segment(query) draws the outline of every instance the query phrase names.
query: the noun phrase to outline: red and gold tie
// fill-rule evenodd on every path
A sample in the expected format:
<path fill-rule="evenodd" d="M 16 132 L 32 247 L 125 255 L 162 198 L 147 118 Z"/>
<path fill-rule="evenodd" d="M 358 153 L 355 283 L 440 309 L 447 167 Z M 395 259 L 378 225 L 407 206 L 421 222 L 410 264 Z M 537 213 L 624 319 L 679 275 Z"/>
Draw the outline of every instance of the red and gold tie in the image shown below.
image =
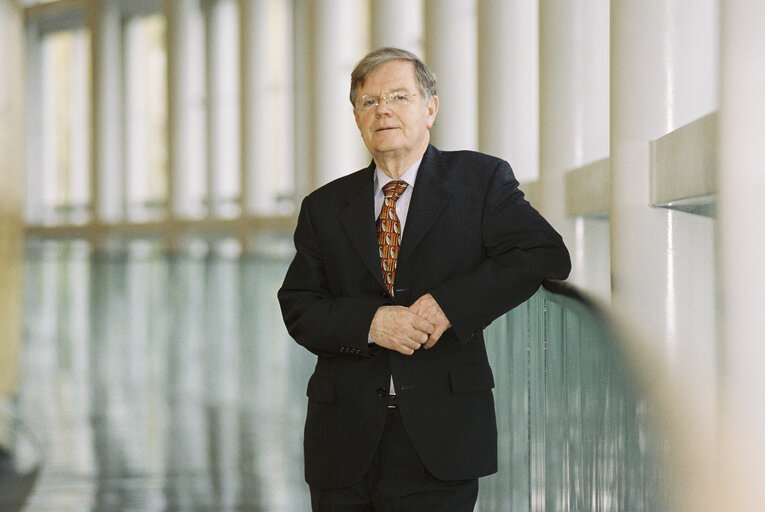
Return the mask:
<path fill-rule="evenodd" d="M 388 183 L 383 187 L 384 199 L 380 215 L 377 222 L 378 241 L 383 280 L 389 292 L 393 296 L 393 289 L 396 267 L 401 235 L 401 226 L 396 211 L 396 202 L 408 185 L 405 181 L 397 180 Z"/>

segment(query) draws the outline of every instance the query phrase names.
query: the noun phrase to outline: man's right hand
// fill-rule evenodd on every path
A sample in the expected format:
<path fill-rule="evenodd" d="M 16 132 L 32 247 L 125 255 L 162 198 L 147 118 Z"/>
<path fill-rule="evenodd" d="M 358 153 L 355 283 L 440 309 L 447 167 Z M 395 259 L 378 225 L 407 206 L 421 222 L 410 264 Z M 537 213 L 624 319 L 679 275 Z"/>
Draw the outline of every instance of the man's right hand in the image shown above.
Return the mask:
<path fill-rule="evenodd" d="M 385 348 L 399 352 L 405 355 L 412 355 L 418 349 L 427 342 L 429 335 L 436 331 L 433 324 L 402 306 L 380 306 L 374 316 L 370 328 L 370 337 L 376 344 Z"/>

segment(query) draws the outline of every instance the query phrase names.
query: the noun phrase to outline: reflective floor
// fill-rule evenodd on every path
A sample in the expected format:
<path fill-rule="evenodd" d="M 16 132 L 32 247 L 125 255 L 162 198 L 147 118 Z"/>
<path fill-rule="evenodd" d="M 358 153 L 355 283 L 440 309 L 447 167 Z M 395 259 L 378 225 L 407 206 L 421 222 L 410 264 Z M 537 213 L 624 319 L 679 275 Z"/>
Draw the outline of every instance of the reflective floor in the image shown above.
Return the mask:
<path fill-rule="evenodd" d="M 29 250 L 26 264 L 25 339 L 16 412 L 38 438 L 44 464 L 39 479 L 23 511 L 88 512 L 242 511 L 299 512 L 310 510 L 307 488 L 302 477 L 302 430 L 306 405 L 305 388 L 315 358 L 288 338 L 275 297 L 286 269 L 285 256 L 242 256 L 228 244 L 193 246 L 188 254 L 170 258 L 146 241 L 132 243 L 120 256 L 90 256 L 86 245 L 49 243 Z M 637 392 L 601 321 L 580 304 L 542 291 L 487 328 L 488 346 L 494 369 L 499 437 L 499 473 L 482 479 L 477 510 L 484 512 L 527 510 L 643 512 L 663 511 L 661 459 L 666 442 L 650 427 L 651 410 Z M 12 510 L 4 506 L 0 495 L 0 512 Z"/>
<path fill-rule="evenodd" d="M 49 244 L 29 251 L 26 272 L 26 340 L 17 410 L 39 439 L 46 464 L 24 511 L 109 511 L 309 511 L 307 490 L 302 477 L 302 428 L 305 410 L 305 383 L 313 365 L 312 357 L 288 338 L 274 297 L 286 268 L 282 258 L 227 256 L 224 251 L 167 259 L 146 244 L 135 244 L 125 256 L 90 258 L 86 246 Z"/>

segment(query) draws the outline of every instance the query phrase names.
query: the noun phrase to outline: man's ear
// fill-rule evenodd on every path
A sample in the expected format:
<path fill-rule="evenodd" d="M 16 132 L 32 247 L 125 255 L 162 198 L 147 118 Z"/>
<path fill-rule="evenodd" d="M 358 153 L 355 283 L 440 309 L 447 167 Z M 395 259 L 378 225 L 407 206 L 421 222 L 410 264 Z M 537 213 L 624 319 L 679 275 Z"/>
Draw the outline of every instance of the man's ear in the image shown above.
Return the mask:
<path fill-rule="evenodd" d="M 427 110 L 427 129 L 431 129 L 435 121 L 438 110 L 439 102 L 438 96 L 433 96 L 429 101 L 426 106 Z"/>

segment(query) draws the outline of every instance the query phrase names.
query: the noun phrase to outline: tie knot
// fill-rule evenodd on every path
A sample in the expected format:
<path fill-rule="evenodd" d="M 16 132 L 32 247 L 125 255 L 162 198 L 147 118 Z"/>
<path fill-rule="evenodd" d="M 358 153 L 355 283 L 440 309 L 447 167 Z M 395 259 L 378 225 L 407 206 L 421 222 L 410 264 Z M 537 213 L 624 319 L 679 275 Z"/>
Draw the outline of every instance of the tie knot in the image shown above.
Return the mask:
<path fill-rule="evenodd" d="M 383 186 L 383 191 L 386 199 L 391 198 L 396 201 L 403 193 L 407 187 L 408 183 L 402 180 L 395 180 L 390 182 Z"/>

